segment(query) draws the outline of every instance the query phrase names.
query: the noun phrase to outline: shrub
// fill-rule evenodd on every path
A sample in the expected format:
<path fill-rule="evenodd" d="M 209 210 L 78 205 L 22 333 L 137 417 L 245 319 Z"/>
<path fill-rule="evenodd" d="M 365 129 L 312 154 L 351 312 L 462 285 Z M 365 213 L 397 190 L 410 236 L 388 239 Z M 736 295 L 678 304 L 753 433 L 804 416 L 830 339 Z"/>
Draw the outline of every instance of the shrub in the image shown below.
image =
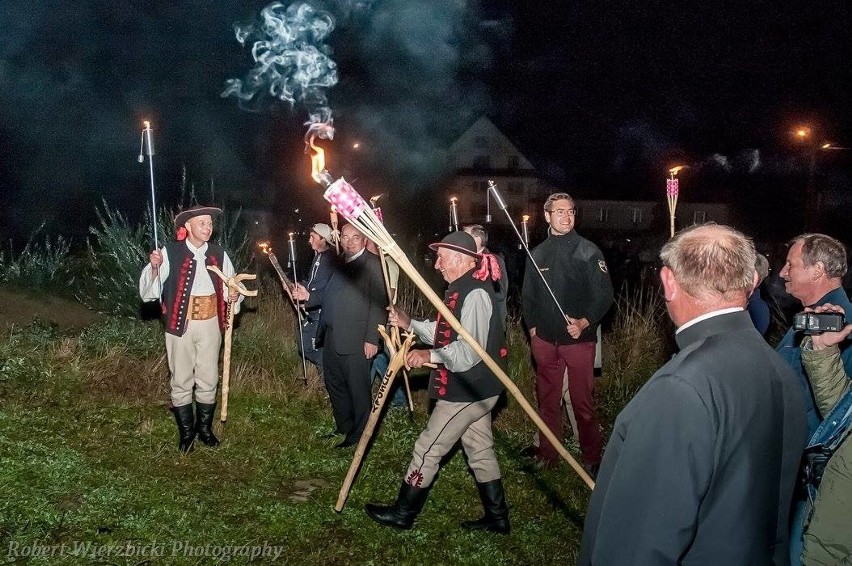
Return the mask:
<path fill-rule="evenodd" d="M 141 271 L 148 261 L 149 250 L 153 248 L 152 235 L 150 231 L 150 211 L 146 212 L 142 222 L 134 226 L 117 210 L 111 210 L 104 201 L 102 210 L 97 210 L 99 225 L 90 227 L 90 234 L 94 240 L 87 243 L 87 255 L 82 269 L 83 273 L 76 297 L 82 303 L 99 311 L 116 315 L 139 316 L 140 302 L 138 295 L 138 282 Z M 244 228 L 239 221 L 240 215 L 239 209 L 234 215 L 225 214 L 215 233 L 215 241 L 226 248 L 238 272 L 248 263 L 251 247 Z M 160 245 L 173 240 L 173 215 L 163 207 L 159 212 L 157 231 Z"/>
<path fill-rule="evenodd" d="M 141 269 L 147 260 L 146 245 L 148 236 L 143 223 L 133 227 L 119 211 L 110 209 L 104 201 L 103 210 L 96 210 L 100 227 L 91 226 L 89 231 L 96 241 L 87 243 L 87 260 L 84 266 L 84 272 L 77 296 L 78 300 L 91 308 L 117 315 L 135 316 L 139 313 L 138 280 Z"/>
<path fill-rule="evenodd" d="M 35 241 L 37 237 L 44 227 L 43 223 L 31 236 L 21 253 L 16 258 L 11 250 L 8 255 L 0 250 L 0 282 L 8 283 L 25 288 L 38 289 L 55 286 L 64 279 L 70 248 L 70 243 L 61 236 L 52 239 L 45 234 L 43 241 Z"/>

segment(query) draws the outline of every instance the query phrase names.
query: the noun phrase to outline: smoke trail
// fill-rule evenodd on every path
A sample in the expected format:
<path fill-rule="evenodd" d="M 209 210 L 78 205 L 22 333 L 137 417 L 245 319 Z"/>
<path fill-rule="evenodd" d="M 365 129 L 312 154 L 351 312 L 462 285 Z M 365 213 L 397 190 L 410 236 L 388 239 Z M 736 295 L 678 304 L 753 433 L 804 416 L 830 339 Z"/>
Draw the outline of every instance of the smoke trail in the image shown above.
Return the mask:
<path fill-rule="evenodd" d="M 478 2 L 469 0 L 388 0 L 378 3 L 362 0 L 330 0 L 323 4 L 331 13 L 314 8 L 303 0 L 286 7 L 280 1 L 267 6 L 256 25 L 235 27 L 238 41 L 251 44 L 256 66 L 242 80 L 230 79 L 222 96 L 236 96 L 244 108 L 257 109 L 263 99 L 279 99 L 308 106 L 310 116 L 306 141 L 314 134 L 329 139 L 334 133 L 331 110 L 326 99 L 326 90 L 340 80 L 344 86 L 333 117 L 347 116 L 347 132 L 365 143 L 358 160 L 359 172 L 382 169 L 382 178 L 403 190 L 427 187 L 444 174 L 449 160 L 446 149 L 467 127 L 491 108 L 490 93 L 481 76 L 493 67 L 493 46 L 509 42 L 510 30 L 506 22 L 484 18 Z M 340 55 L 350 73 L 340 71 L 330 57 L 330 33 L 341 34 Z"/>
<path fill-rule="evenodd" d="M 253 100 L 260 93 L 288 102 L 292 107 L 297 102 L 305 104 L 309 115 L 307 137 L 314 134 L 321 138 L 332 139 L 334 134 L 333 119 L 325 90 L 338 82 L 337 65 L 329 56 L 330 48 L 323 43 L 335 27 L 335 20 L 330 13 L 317 9 L 305 2 L 297 2 L 285 7 L 281 2 L 273 2 L 261 11 L 261 22 L 245 26 L 234 25 L 237 40 L 244 45 L 249 39 L 255 39 L 252 45 L 252 56 L 255 62 L 254 68 L 243 79 L 229 79 L 225 90 L 221 93 L 222 97 L 235 96 L 243 102 Z"/>
<path fill-rule="evenodd" d="M 757 172 L 763 165 L 761 158 L 760 150 L 751 148 L 743 150 L 731 160 L 727 156 L 716 153 L 692 165 L 695 170 L 711 170 L 716 169 L 728 174 L 745 172 L 751 174 Z"/>

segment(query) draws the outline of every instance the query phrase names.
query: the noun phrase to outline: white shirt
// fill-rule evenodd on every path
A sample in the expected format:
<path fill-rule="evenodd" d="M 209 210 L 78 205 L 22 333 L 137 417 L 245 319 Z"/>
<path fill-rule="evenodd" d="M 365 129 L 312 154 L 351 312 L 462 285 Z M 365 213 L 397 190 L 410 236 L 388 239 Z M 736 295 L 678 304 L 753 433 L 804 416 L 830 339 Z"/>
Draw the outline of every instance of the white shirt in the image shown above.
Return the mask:
<path fill-rule="evenodd" d="M 458 317 L 461 324 L 482 347 L 486 347 L 492 310 L 492 304 L 487 292 L 482 289 L 474 289 L 465 298 Z M 449 370 L 456 373 L 467 371 L 482 360 L 477 352 L 459 335 L 456 340 L 446 346 L 430 350 L 430 361 L 434 363 L 441 363 Z M 423 343 L 433 345 L 437 325 L 436 321 L 427 320 L 423 321 L 411 320 L 410 330 L 414 332 Z"/>
<path fill-rule="evenodd" d="M 685 323 L 676 330 L 676 334 L 697 323 L 710 318 L 721 315 L 746 310 L 741 307 L 732 307 L 723 309 L 707 312 Z"/>

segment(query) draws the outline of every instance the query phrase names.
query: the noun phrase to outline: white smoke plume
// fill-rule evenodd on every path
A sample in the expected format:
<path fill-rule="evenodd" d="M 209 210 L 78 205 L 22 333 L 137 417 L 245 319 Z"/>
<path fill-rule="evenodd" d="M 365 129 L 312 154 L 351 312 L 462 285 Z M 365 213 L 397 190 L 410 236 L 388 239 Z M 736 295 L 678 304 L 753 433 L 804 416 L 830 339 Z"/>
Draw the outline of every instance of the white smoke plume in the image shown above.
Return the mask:
<path fill-rule="evenodd" d="M 297 2 L 286 6 L 280 2 L 273 2 L 261 11 L 261 21 L 246 26 L 234 25 L 236 38 L 243 45 L 253 38 L 251 53 L 256 65 L 246 74 L 245 79 L 229 79 L 221 97 L 236 96 L 242 101 L 250 101 L 260 94 L 265 94 L 289 103 L 292 107 L 297 102 L 304 104 L 309 112 L 308 134 L 316 133 L 321 138 L 332 139 L 334 134 L 333 120 L 326 93 L 326 89 L 338 83 L 337 64 L 330 58 L 330 49 L 324 42 L 335 27 L 335 20 L 331 14 L 304 2 Z"/>

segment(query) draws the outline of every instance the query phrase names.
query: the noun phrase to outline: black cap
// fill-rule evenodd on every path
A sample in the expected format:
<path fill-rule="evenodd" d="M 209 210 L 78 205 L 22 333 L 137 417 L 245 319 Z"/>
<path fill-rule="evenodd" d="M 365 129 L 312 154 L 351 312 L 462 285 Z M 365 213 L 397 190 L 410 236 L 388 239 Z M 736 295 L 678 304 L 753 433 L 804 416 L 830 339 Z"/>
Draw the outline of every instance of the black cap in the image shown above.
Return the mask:
<path fill-rule="evenodd" d="M 222 210 L 216 207 L 195 205 L 178 213 L 175 219 L 175 227 L 182 227 L 187 221 L 196 216 L 209 215 L 212 217 L 216 217 L 222 214 Z"/>

